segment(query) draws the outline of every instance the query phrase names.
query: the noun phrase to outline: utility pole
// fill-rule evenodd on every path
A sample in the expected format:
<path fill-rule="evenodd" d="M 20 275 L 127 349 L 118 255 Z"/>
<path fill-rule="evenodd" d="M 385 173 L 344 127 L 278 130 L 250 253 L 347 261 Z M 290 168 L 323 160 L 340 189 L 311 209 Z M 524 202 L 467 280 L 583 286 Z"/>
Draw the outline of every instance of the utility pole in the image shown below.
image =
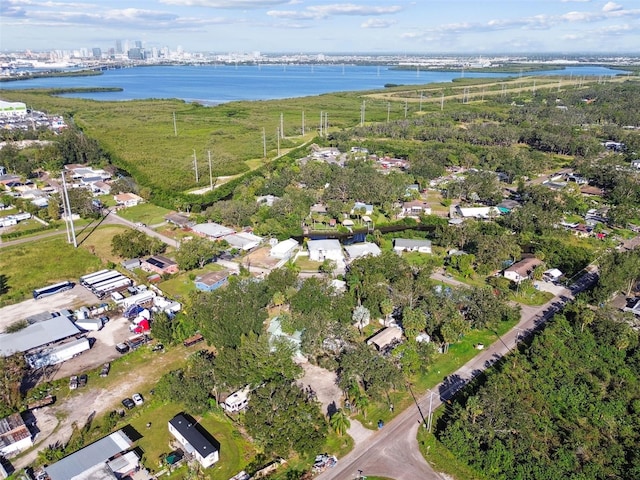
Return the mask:
<path fill-rule="evenodd" d="M 324 115 L 325 121 L 324 132 L 325 130 L 325 135 L 328 135 L 328 128 L 329 124 L 328 119 L 328 112 L 325 112 Z"/>
<path fill-rule="evenodd" d="M 387 102 L 387 123 L 389 123 L 390 119 L 390 102 Z"/>
<path fill-rule="evenodd" d="M 419 111 L 422 112 L 423 95 L 424 92 L 422 90 L 420 94 Z"/>
<path fill-rule="evenodd" d="M 302 114 L 302 136 L 306 135 L 305 134 L 305 113 L 303 109 Z"/>
<path fill-rule="evenodd" d="M 63 210 L 63 217 L 65 221 L 65 226 L 67 237 L 67 244 L 72 242 L 69 223 L 68 221 L 70 217 L 70 215 L 67 209 L 66 196 L 66 185 L 64 179 L 64 167 L 61 176 L 62 174 L 62 179 L 63 189 L 61 193 L 61 198 Z"/>
<path fill-rule="evenodd" d="M 174 136 L 177 136 L 177 132 L 176 117 L 175 112 L 173 112 L 173 120 L 174 132 Z"/>
<path fill-rule="evenodd" d="M 324 112 L 321 111 L 320 114 L 320 121 L 319 134 L 321 138 L 323 135 L 323 128 L 324 116 Z"/>
<path fill-rule="evenodd" d="M 281 138 L 284 138 L 284 134 L 283 117 L 283 113 L 281 113 L 280 116 L 280 128 L 279 130 Z"/>
<path fill-rule="evenodd" d="M 366 101 L 364 99 L 361 106 L 361 122 L 360 126 L 362 127 L 364 126 L 365 118 Z"/>
<path fill-rule="evenodd" d="M 210 182 L 210 186 L 211 192 L 213 189 L 212 170 L 211 152 L 209 151 L 208 151 L 208 156 L 209 172 Z"/>
<path fill-rule="evenodd" d="M 444 93 L 442 93 L 441 98 L 441 111 L 443 111 L 444 101 Z"/>
<path fill-rule="evenodd" d="M 428 416 L 427 425 L 427 431 L 430 433 L 432 429 L 433 411 L 432 404 L 433 406 L 433 397 L 434 393 L 435 392 L 431 391 L 430 399 Z"/>
<path fill-rule="evenodd" d="M 75 229 L 72 216 L 72 212 L 69 199 L 66 182 L 65 175 L 63 169 L 62 176 L 64 198 L 66 203 L 67 211 L 67 221 L 70 222 L 71 233 L 72 241 L 74 248 L 77 248 L 77 241 L 75 233 Z"/>
<path fill-rule="evenodd" d="M 263 126 L 262 133 L 263 152 L 263 158 L 266 158 L 267 154 L 266 139 L 266 134 L 265 129 Z"/>
<path fill-rule="evenodd" d="M 277 128 L 277 155 L 279 158 L 280 154 L 280 130 L 281 129 Z"/>
<path fill-rule="evenodd" d="M 405 120 L 407 118 L 408 108 L 408 100 L 405 100 L 404 115 Z"/>
<path fill-rule="evenodd" d="M 194 166 L 196 181 L 196 185 L 199 181 L 199 179 L 197 161 L 196 153 L 195 149 L 193 149 L 194 162 Z"/>

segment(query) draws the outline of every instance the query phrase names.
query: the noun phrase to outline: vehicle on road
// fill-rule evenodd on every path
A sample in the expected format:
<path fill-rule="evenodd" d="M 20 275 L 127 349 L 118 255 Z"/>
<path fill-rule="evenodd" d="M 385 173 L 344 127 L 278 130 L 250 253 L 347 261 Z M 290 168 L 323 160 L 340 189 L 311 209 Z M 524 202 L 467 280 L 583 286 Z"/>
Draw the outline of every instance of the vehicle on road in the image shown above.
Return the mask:
<path fill-rule="evenodd" d="M 144 403 L 144 399 L 143 398 L 139 393 L 136 393 L 132 395 L 132 399 L 135 404 L 136 405 L 140 406 L 141 405 Z"/>
<path fill-rule="evenodd" d="M 145 226 L 147 225 L 142 222 L 136 222 L 135 226 L 138 227 L 147 227 Z"/>
<path fill-rule="evenodd" d="M 73 289 L 75 285 L 73 282 L 68 281 L 64 281 L 56 284 L 41 288 L 33 290 L 33 297 L 37 300 L 44 297 Z"/>
<path fill-rule="evenodd" d="M 135 407 L 135 405 L 134 401 L 130 398 L 124 398 L 121 403 L 124 407 L 128 409 L 131 409 Z"/>
<path fill-rule="evenodd" d="M 110 363 L 105 363 L 102 368 L 100 374 L 101 377 L 105 377 L 108 376 L 110 369 Z"/>

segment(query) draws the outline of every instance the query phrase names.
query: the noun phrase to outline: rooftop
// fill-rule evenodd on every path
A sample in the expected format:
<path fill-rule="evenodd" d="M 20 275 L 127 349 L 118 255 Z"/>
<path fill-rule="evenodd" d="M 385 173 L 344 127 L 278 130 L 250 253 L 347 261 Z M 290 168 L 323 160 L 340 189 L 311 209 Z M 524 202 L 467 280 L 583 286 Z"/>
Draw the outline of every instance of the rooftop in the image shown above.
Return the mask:
<path fill-rule="evenodd" d="M 192 227 L 192 231 L 193 230 L 198 233 L 209 237 L 218 238 L 235 233 L 234 230 L 223 225 L 218 224 L 213 222 L 209 223 L 198 224 Z"/>
<path fill-rule="evenodd" d="M 78 334 L 80 331 L 66 316 L 59 316 L 44 321 L 36 322 L 14 333 L 4 334 L 0 334 L 0 355 L 7 356 L 17 352 L 23 353 L 35 348 Z"/>
<path fill-rule="evenodd" d="M 108 460 L 131 447 L 132 442 L 121 429 L 65 457 L 59 461 L 48 466 L 45 470 L 51 480 L 69 480 L 87 471 Z"/>
<path fill-rule="evenodd" d="M 218 450 L 219 446 L 215 444 L 215 440 L 203 427 L 187 418 L 184 414 L 180 413 L 173 417 L 169 422 L 178 433 L 204 458 L 208 457 L 212 453 Z"/>

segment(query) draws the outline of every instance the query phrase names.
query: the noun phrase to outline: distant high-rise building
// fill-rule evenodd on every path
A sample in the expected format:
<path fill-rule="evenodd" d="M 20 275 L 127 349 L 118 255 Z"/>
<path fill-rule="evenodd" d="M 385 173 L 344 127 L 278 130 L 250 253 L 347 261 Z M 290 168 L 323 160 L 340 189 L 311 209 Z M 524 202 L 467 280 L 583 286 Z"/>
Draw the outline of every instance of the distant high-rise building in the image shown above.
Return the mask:
<path fill-rule="evenodd" d="M 128 50 L 128 58 L 134 60 L 144 60 L 145 58 L 145 53 L 143 49 L 141 48 L 132 48 Z"/>
<path fill-rule="evenodd" d="M 123 52 L 122 41 L 120 40 L 116 40 L 116 44 L 115 53 L 120 54 L 124 53 Z"/>
<path fill-rule="evenodd" d="M 94 58 L 98 58 L 98 59 L 102 57 L 102 53 L 101 48 L 94 47 L 93 49 L 92 47 L 92 54 Z"/>
<path fill-rule="evenodd" d="M 136 41 L 135 42 L 135 48 L 142 49 L 142 41 L 138 41 L 140 40 Z"/>

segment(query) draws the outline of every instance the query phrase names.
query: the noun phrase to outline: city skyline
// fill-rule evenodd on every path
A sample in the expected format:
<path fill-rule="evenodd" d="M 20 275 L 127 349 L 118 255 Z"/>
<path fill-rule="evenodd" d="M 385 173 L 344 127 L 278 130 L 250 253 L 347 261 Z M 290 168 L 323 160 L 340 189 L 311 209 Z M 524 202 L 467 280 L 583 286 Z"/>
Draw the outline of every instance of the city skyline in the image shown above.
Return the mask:
<path fill-rule="evenodd" d="M 640 8 L 627 7 L 631 0 L 617 2 L 596 0 L 491 0 L 480 2 L 476 0 L 422 1 L 394 0 L 355 0 L 331 3 L 313 0 L 110 0 L 107 4 L 87 1 L 3 0 L 0 6 L 0 48 L 4 51 L 92 48 L 113 49 L 118 41 L 141 41 L 145 48 L 172 46 L 195 52 L 344 52 L 381 54 L 393 52 L 416 53 L 575 53 L 638 53 L 640 44 Z"/>

